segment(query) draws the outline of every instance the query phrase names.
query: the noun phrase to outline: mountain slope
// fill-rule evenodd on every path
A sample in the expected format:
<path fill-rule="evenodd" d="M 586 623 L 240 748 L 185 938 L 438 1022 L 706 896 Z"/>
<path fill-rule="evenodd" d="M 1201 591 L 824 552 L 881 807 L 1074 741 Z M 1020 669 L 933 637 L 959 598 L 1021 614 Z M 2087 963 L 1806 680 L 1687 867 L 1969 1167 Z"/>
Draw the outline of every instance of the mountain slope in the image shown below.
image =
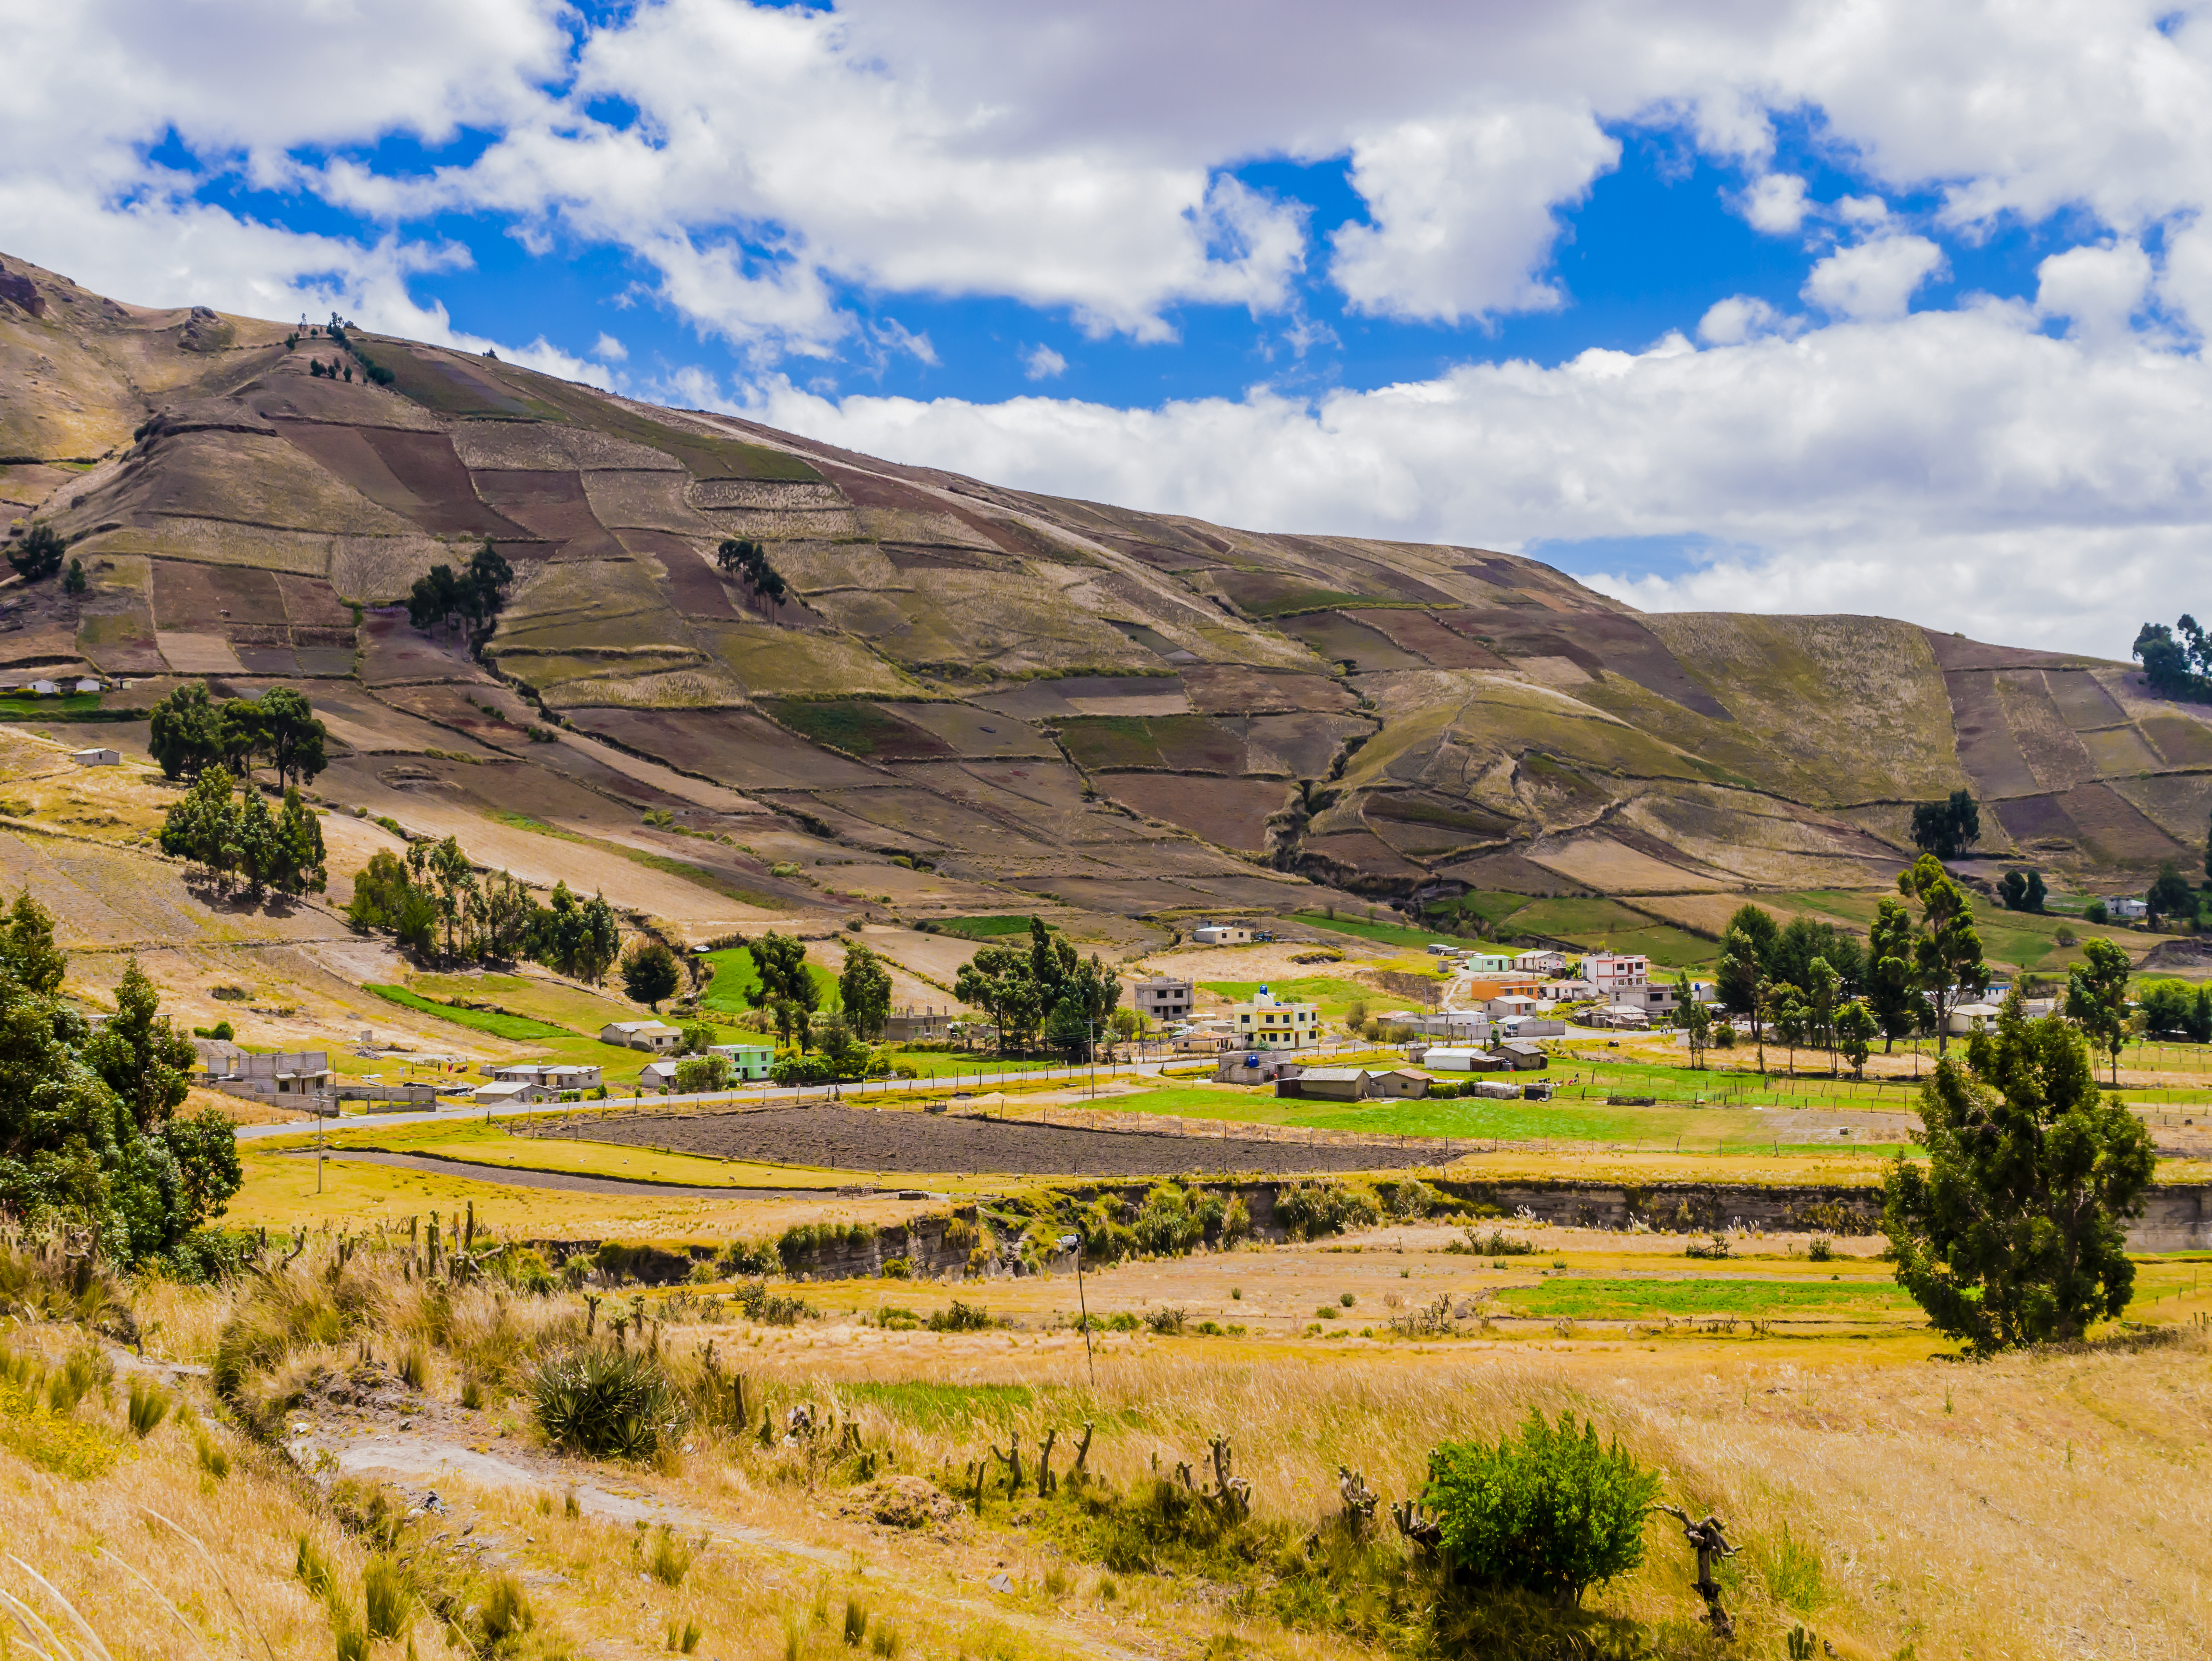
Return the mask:
<path fill-rule="evenodd" d="M 1674 895 L 1878 885 L 1907 857 L 1910 804 L 1967 787 L 1984 802 L 1984 852 L 2029 859 L 2077 884 L 2122 887 L 2198 846 L 2212 801 L 2212 731 L 2196 711 L 2151 700 L 2127 665 L 1988 647 L 1881 618 L 1639 614 L 1535 562 L 1480 549 L 1261 533 L 1026 492 L 856 455 L 732 417 L 644 406 L 499 362 L 356 333 L 388 386 L 324 334 L 203 312 L 135 309 L 8 259 L 0 315 L 0 497 L 67 533 L 92 585 L 73 601 L 53 582 L 0 586 L 0 672 L 88 668 L 143 679 L 118 698 L 142 707 L 182 674 L 304 686 L 346 745 L 325 794 L 420 824 L 589 833 L 694 868 L 743 916 L 856 903 L 819 879 L 799 885 L 769 853 L 861 858 L 902 888 L 893 902 L 920 915 L 1040 898 L 1122 916 L 1310 903 L 1310 878 L 1370 892 Z M 518 572 L 507 609 L 480 650 L 413 630 L 397 602 L 434 563 L 460 565 L 489 538 Z M 726 538 L 757 539 L 791 592 L 771 605 L 716 565 Z"/>

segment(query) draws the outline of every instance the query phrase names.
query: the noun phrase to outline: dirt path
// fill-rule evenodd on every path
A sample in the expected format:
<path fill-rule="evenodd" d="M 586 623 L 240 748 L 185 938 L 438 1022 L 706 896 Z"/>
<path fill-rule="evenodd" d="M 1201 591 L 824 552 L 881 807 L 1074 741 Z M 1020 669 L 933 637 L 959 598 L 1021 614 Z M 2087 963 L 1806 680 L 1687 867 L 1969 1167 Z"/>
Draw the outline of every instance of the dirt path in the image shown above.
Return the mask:
<path fill-rule="evenodd" d="M 639 1527 L 663 1524 L 708 1543 L 838 1573 L 851 1571 L 858 1555 L 849 1544 L 826 1544 L 743 1523 L 659 1496 L 598 1464 L 548 1455 L 494 1435 L 477 1414 L 409 1393 L 380 1368 L 371 1376 L 334 1380 L 287 1415 L 286 1451 L 301 1468 L 327 1478 L 340 1475 L 388 1482 L 419 1507 L 447 1516 L 473 1551 L 529 1573 L 528 1537 L 515 1541 L 477 1519 L 472 1490 L 572 1494 L 584 1517 Z M 1122 1661 L 1154 1661 L 1150 1655 L 1108 1641 L 1088 1615 L 1064 1607 L 1055 1616 L 1041 1616 L 989 1589 L 953 1590 L 973 1576 L 946 1542 L 903 1530 L 871 1528 L 884 1554 L 868 1563 L 869 1581 L 908 1602 L 941 1612 L 1020 1628 L 1033 1640 L 1073 1653 Z"/>

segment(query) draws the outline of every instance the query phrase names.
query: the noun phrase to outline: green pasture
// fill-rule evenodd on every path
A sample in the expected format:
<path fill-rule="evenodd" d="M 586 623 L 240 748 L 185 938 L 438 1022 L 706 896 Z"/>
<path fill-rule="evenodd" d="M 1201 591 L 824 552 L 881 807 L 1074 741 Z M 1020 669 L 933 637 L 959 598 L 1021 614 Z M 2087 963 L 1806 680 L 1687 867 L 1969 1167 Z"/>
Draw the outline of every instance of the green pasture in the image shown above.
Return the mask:
<path fill-rule="evenodd" d="M 701 1008 L 735 1015 L 752 1009 L 747 995 L 760 991 L 761 980 L 749 947 L 732 947 L 701 954 L 700 959 L 715 970 L 700 998 Z M 817 991 L 821 1010 L 840 1007 L 837 977 L 826 968 L 809 961 L 805 966 Z"/>
<path fill-rule="evenodd" d="M 365 983 L 362 989 L 397 1005 L 474 1030 L 514 1041 L 576 1037 L 567 1028 L 517 1015 L 455 1007 L 420 995 L 404 988 L 387 984 Z"/>
<path fill-rule="evenodd" d="M 1841 1317 L 1886 1321 L 1905 1317 L 1919 1325 L 1923 1318 L 1911 1298 L 1891 1280 L 1764 1279 L 1703 1275 L 1677 1279 L 1600 1279 L 1558 1276 L 1533 1286 L 1503 1288 L 1494 1296 L 1515 1313 L 1537 1317 L 1602 1320 L 1809 1316 Z"/>
<path fill-rule="evenodd" d="M 521 975 L 417 974 L 410 978 L 410 989 L 435 1000 L 459 999 L 495 1002 L 511 1013 L 544 1022 L 580 1035 L 592 1036 L 610 1021 L 635 1019 L 636 1012 L 627 1004 L 558 983 Z"/>
<path fill-rule="evenodd" d="M 934 920 L 934 932 L 975 940 L 994 940 L 1006 935 L 1029 934 L 1030 918 L 1026 914 L 994 916 L 959 916 Z"/>

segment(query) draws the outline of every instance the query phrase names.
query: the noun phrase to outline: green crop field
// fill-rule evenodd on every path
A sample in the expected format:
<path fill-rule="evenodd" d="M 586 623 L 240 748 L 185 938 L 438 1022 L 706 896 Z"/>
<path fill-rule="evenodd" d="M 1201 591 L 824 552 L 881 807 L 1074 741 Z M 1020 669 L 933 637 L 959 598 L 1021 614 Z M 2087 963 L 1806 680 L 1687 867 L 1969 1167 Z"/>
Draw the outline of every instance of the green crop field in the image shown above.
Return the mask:
<path fill-rule="evenodd" d="M 580 1035 L 594 1035 L 609 1021 L 633 1019 L 635 1012 L 624 1003 L 555 982 L 528 976 L 489 974 L 421 974 L 410 977 L 410 990 L 434 999 L 495 1002 L 507 1013 L 548 1023 Z"/>
<path fill-rule="evenodd" d="M 544 1038 L 570 1038 L 577 1036 L 568 1029 L 520 1016 L 459 1008 L 430 1000 L 398 986 L 365 983 L 363 989 L 397 1005 L 509 1040 L 524 1041 Z"/>
<path fill-rule="evenodd" d="M 1515 1312 L 1547 1317 L 1629 1320 L 1661 1316 L 1682 1318 L 1777 1315 L 1826 1315 L 1889 1320 L 1909 1316 L 1917 1325 L 1923 1317 L 1908 1295 L 1889 1280 L 1755 1279 L 1715 1275 L 1674 1279 L 1589 1279 L 1559 1276 L 1532 1287 L 1506 1287 L 1495 1295 Z"/>
<path fill-rule="evenodd" d="M 1030 920 L 1029 916 L 960 916 L 935 920 L 935 932 L 977 940 L 993 940 L 1010 934 L 1028 934 Z"/>

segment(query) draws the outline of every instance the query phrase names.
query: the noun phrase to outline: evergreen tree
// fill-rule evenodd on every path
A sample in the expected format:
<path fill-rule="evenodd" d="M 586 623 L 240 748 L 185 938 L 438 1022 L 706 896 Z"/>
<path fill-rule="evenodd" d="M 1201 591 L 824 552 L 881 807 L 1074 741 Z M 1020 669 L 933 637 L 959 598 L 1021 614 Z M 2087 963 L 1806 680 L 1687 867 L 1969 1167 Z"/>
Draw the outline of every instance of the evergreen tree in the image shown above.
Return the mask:
<path fill-rule="evenodd" d="M 1920 1110 L 1929 1159 L 1926 1174 L 1900 1154 L 1886 1182 L 1884 1223 L 1899 1281 L 1940 1329 L 1984 1353 L 2023 1344 L 2078 1340 L 2096 1318 L 2118 1317 L 2130 1299 L 2135 1269 L 2126 1252 L 2125 1221 L 2141 1214 L 2155 1162 L 2148 1129 L 2115 1097 L 2100 1096 L 2084 1040 L 2057 1019 L 2027 1019 L 2017 989 L 2008 996 L 1994 1032 L 1973 1036 L 1965 1066 L 1946 1058 L 1923 1089 Z"/>
<path fill-rule="evenodd" d="M 625 994 L 634 1001 L 647 1003 L 657 1013 L 659 1002 L 675 993 L 682 981 L 682 969 L 670 947 L 658 940 L 642 940 L 635 943 L 622 959 L 622 978 Z"/>
<path fill-rule="evenodd" d="M 1914 809 L 1911 832 L 1915 843 L 1926 853 L 1945 861 L 1959 859 L 1979 839 L 1978 809 L 1968 790 L 1954 790 L 1945 801 L 1923 804 Z"/>
<path fill-rule="evenodd" d="M 81 560 L 73 557 L 69 560 L 63 586 L 64 593 L 72 596 L 80 596 L 85 593 L 88 585 Z"/>
<path fill-rule="evenodd" d="M 1987 986 L 1987 971 L 1970 904 L 1933 854 L 1925 855 L 1899 879 L 1900 892 L 1919 902 L 1923 914 L 1913 937 L 1915 983 L 1926 998 L 1938 1037 L 1939 1054 L 1947 1053 L 1948 1014 L 1957 1004 L 1979 995 Z"/>
<path fill-rule="evenodd" d="M 2117 1086 L 2117 1062 L 2125 1039 L 2128 1013 L 2127 983 L 2131 966 L 2124 952 L 2107 940 L 2094 938 L 2084 943 L 2084 962 L 2071 968 L 2064 1015 L 2079 1027 L 2090 1044 L 2108 1050 L 2112 1061 L 2112 1082 Z"/>
<path fill-rule="evenodd" d="M 289 688 L 276 687 L 266 691 L 257 703 L 259 742 L 277 772 L 280 785 L 309 782 L 325 769 L 327 731 L 323 722 L 313 716 L 308 698 Z"/>
<path fill-rule="evenodd" d="M 240 867 L 243 853 L 237 838 L 238 823 L 231 803 L 236 782 L 220 766 L 204 769 L 182 798 L 167 810 L 159 838 L 163 853 L 197 864 L 218 879 L 226 879 Z"/>
<path fill-rule="evenodd" d="M 156 703 L 150 713 L 149 751 L 168 779 L 197 778 L 204 769 L 222 759 L 219 715 L 204 681 L 185 682 Z"/>
<path fill-rule="evenodd" d="M 52 915 L 30 893 L 27 884 L 13 902 L 0 928 L 0 965 L 8 978 L 33 995 L 48 998 L 59 993 L 66 967 L 66 955 L 55 942 Z"/>
<path fill-rule="evenodd" d="M 1856 1075 L 1863 1076 L 1872 1039 L 1881 1032 L 1880 1020 L 1863 1000 L 1854 1000 L 1845 1004 L 1837 1016 L 1836 1027 L 1838 1043 L 1844 1059 L 1850 1062 Z"/>
<path fill-rule="evenodd" d="M 1677 1022 L 1685 1034 L 1693 1068 L 1702 1069 L 1711 1039 L 1712 1019 L 1705 1006 L 1697 1001 L 1688 974 L 1685 972 L 1678 975 L 1676 983 Z"/>
<path fill-rule="evenodd" d="M 117 1013 L 88 1040 L 82 1053 L 128 1110 L 140 1131 L 152 1130 L 167 1123 L 187 1095 L 198 1056 L 189 1038 L 174 1031 L 167 1018 L 158 1014 L 159 995 L 134 955 L 129 956 L 117 990 Z"/>
<path fill-rule="evenodd" d="M 892 989 L 890 979 L 876 953 L 866 945 L 855 942 L 848 946 L 839 983 L 841 1001 L 847 1020 L 860 1037 L 872 1041 L 881 1037 L 889 1016 Z"/>
<path fill-rule="evenodd" d="M 60 570 L 68 543 L 49 523 L 34 520 L 24 534 L 9 547 L 7 557 L 11 568 L 27 580 L 40 580 Z"/>
<path fill-rule="evenodd" d="M 1899 901 L 1886 898 L 1881 901 L 1869 935 L 1867 1002 L 1875 1018 L 1888 1054 L 1897 1038 L 1911 1036 L 1921 1025 L 1927 1007 L 1916 990 L 1915 930 L 1910 913 Z"/>

